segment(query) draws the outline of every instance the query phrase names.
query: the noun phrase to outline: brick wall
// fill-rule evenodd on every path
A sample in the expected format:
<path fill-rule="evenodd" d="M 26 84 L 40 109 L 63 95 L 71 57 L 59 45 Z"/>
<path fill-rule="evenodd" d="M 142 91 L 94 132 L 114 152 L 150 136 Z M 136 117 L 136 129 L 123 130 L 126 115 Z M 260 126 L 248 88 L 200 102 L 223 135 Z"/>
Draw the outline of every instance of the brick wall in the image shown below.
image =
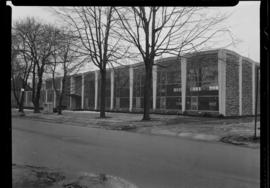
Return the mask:
<path fill-rule="evenodd" d="M 226 116 L 238 116 L 239 114 L 239 67 L 238 58 L 236 55 L 227 53 L 226 56 Z"/>
<path fill-rule="evenodd" d="M 242 66 L 242 115 L 252 115 L 252 63 L 248 61 L 243 59 Z"/>

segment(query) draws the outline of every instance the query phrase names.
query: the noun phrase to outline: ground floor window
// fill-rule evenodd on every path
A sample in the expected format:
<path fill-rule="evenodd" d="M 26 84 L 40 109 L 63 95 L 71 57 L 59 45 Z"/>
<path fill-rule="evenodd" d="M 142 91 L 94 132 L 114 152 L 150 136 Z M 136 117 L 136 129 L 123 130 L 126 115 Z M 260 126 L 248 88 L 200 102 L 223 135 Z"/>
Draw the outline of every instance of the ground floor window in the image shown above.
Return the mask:
<path fill-rule="evenodd" d="M 116 97 L 115 106 L 116 109 L 123 108 L 129 108 L 129 97 Z"/>
<path fill-rule="evenodd" d="M 140 108 L 144 108 L 144 97 L 133 97 L 133 108 L 140 109 Z M 152 94 L 150 97 L 150 109 L 152 109 L 152 105 L 153 103 Z"/>
<path fill-rule="evenodd" d="M 166 97 L 166 109 L 177 109 L 181 110 L 181 104 L 182 106 L 181 101 L 181 96 L 179 97 Z"/>
<path fill-rule="evenodd" d="M 191 110 L 210 111 L 217 111 L 219 110 L 218 101 L 218 96 L 190 96 L 186 97 L 186 108 L 187 110 Z"/>

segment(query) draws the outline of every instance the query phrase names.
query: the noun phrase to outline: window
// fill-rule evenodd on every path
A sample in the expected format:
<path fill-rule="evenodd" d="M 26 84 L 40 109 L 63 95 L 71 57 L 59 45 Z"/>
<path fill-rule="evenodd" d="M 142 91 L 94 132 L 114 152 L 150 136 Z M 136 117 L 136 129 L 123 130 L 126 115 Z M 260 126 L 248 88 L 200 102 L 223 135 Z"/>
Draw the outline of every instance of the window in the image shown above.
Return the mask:
<path fill-rule="evenodd" d="M 181 88 L 173 88 L 173 92 L 181 92 Z"/>
<path fill-rule="evenodd" d="M 187 77 L 186 100 L 186 110 L 195 110 L 214 111 L 218 111 L 218 71 L 217 54 L 206 54 L 204 55 L 197 55 L 188 59 L 187 68 Z"/>
<path fill-rule="evenodd" d="M 166 61 L 159 63 L 163 66 L 158 67 L 157 72 L 157 108 L 164 109 L 168 109 L 177 110 L 181 109 L 181 97 L 182 93 L 181 82 L 181 65 L 179 61 L 177 60 L 169 60 L 171 61 Z"/>
<path fill-rule="evenodd" d="M 191 86 L 190 91 L 201 91 L 201 87 L 192 87 Z"/>
<path fill-rule="evenodd" d="M 123 68 L 121 69 L 115 70 L 115 75 L 114 73 L 115 79 L 114 77 L 115 81 L 114 83 L 115 85 L 115 96 L 114 94 L 115 100 L 116 108 L 129 108 L 129 69 L 127 68 Z"/>
<path fill-rule="evenodd" d="M 218 86 L 209 86 L 209 90 L 218 90 Z"/>

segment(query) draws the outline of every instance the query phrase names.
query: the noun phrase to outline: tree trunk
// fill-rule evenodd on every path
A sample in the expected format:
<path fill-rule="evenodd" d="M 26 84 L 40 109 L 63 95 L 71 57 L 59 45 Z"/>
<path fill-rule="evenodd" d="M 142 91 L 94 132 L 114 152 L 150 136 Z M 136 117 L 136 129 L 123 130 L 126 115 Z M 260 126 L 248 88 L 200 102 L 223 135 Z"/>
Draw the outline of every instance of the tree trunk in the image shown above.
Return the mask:
<path fill-rule="evenodd" d="M 144 108 L 143 119 L 141 120 L 150 120 L 150 109 L 151 105 L 150 101 L 151 97 L 152 79 L 152 65 L 148 64 L 145 67 L 145 74 L 144 91 Z"/>
<path fill-rule="evenodd" d="M 24 112 L 24 100 L 25 92 L 23 92 L 25 91 L 21 92 L 21 95 L 19 103 L 19 110 L 17 111 L 22 112 Z"/>
<path fill-rule="evenodd" d="M 100 118 L 105 118 L 105 105 L 106 89 L 106 70 L 100 70 L 101 77 L 101 81 L 100 96 Z"/>
<path fill-rule="evenodd" d="M 39 92 L 37 92 L 36 95 L 34 102 L 34 113 L 40 113 L 39 104 L 39 97 L 37 97 L 39 94 Z"/>
<path fill-rule="evenodd" d="M 65 84 L 66 76 L 65 74 L 62 80 L 62 86 L 59 97 L 58 110 L 58 115 L 62 115 L 62 103 L 63 97 L 65 94 Z"/>
<path fill-rule="evenodd" d="M 19 100 L 20 90 L 19 93 L 17 87 L 16 89 L 15 78 L 12 78 L 12 87 L 13 95 L 16 101 L 17 107 L 21 106 L 20 105 L 20 98 Z"/>
<path fill-rule="evenodd" d="M 62 95 L 63 97 L 62 91 L 59 97 L 59 101 L 57 111 L 58 109 L 58 115 L 62 115 Z"/>
<path fill-rule="evenodd" d="M 37 87 L 36 94 L 34 101 L 34 113 L 40 113 L 40 109 L 38 108 L 40 108 L 39 104 L 40 98 L 40 94 L 42 83 L 42 75 L 39 75 L 39 79 Z"/>
<path fill-rule="evenodd" d="M 32 79 L 32 99 L 31 99 L 33 104 L 35 104 L 35 100 L 36 90 L 36 71 L 35 73 L 36 69 L 36 65 L 34 62 L 32 73 L 33 74 Z"/>
<path fill-rule="evenodd" d="M 19 112 L 24 112 L 24 103 L 25 93 L 25 89 L 27 85 L 27 84 L 28 83 L 23 81 L 22 85 L 22 89 L 24 89 L 23 93 L 21 90 L 21 94 L 19 102 Z"/>

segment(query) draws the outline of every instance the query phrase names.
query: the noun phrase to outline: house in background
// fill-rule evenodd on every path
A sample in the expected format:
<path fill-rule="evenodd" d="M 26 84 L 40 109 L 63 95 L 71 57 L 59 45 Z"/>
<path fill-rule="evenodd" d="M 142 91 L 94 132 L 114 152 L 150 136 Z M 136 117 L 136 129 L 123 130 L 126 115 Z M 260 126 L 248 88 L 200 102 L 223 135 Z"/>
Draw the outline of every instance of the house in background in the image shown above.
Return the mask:
<path fill-rule="evenodd" d="M 11 80 L 11 107 L 13 108 L 18 107 L 18 105 L 16 101 L 16 96 L 18 100 L 19 99 L 20 99 L 22 90 L 21 92 L 21 90 L 23 81 L 24 80 L 20 77 L 16 77 L 15 80 Z M 29 93 L 27 92 L 31 92 L 32 88 L 31 89 L 30 84 L 27 84 L 26 89 L 25 87 L 24 92 Z M 27 97 L 25 96 L 24 102 L 26 102 Z M 31 98 L 28 99 L 31 100 Z"/>

